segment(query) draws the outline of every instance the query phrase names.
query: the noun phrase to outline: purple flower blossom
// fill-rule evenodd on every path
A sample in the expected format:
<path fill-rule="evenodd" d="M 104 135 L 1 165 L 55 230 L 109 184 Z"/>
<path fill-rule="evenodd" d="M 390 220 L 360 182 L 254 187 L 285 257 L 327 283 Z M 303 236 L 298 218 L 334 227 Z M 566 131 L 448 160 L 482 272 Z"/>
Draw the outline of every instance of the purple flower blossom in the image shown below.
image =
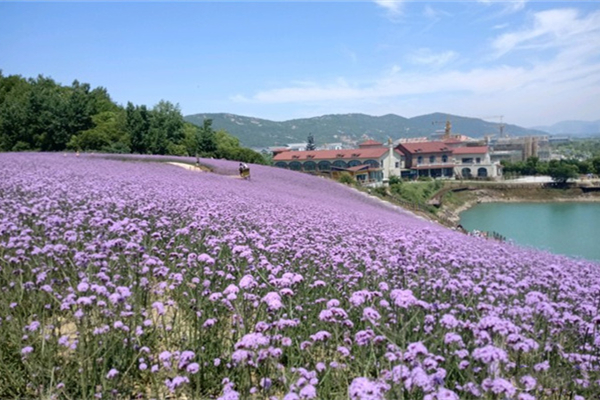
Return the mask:
<path fill-rule="evenodd" d="M 349 387 L 349 398 L 353 400 L 382 400 L 385 398 L 385 394 L 389 389 L 389 385 L 381 382 L 373 382 L 366 378 L 362 377 L 354 378 Z"/>
<path fill-rule="evenodd" d="M 299 393 L 299 397 L 302 399 L 313 399 L 317 397 L 317 393 L 316 389 L 312 384 L 311 386 L 310 384 L 305 386 L 301 389 Z"/>
<path fill-rule="evenodd" d="M 407 290 L 393 289 L 390 293 L 390 297 L 394 302 L 395 305 L 401 308 L 408 308 L 416 304 L 417 304 L 417 300 L 414 296 L 411 290 Z"/>
<path fill-rule="evenodd" d="M 331 337 L 331 335 L 329 332 L 325 331 L 320 331 L 310 336 L 311 340 L 315 341 L 313 342 L 321 341 L 325 341 Z"/>
<path fill-rule="evenodd" d="M 109 370 L 106 376 L 106 379 L 112 379 L 118 375 L 119 373 L 119 371 L 117 369 L 113 368 Z"/>
<path fill-rule="evenodd" d="M 549 369 L 550 367 L 549 361 L 547 360 L 546 360 L 541 363 L 534 365 L 534 370 L 538 372 L 541 371 L 545 371 Z"/>
<path fill-rule="evenodd" d="M 245 335 L 235 344 L 235 348 L 238 349 L 242 348 L 247 349 L 258 349 L 259 347 L 263 347 L 268 345 L 270 341 L 268 337 L 261 333 L 251 333 Z"/>
<path fill-rule="evenodd" d="M 171 352 L 167 351 L 164 351 L 159 354 L 159 360 L 163 362 L 169 361 L 170 360 L 172 356 Z"/>
<path fill-rule="evenodd" d="M 24 357 L 25 356 L 29 354 L 34 350 L 32 346 L 27 346 L 23 348 L 22 347 L 21 353 Z"/>
<path fill-rule="evenodd" d="M 77 291 L 81 292 L 85 292 L 89 290 L 90 286 L 87 282 L 80 282 L 77 286 Z"/>
<path fill-rule="evenodd" d="M 490 391 L 496 395 L 501 394 L 505 394 L 508 396 L 514 396 L 516 393 L 516 389 L 511 382 L 505 379 L 501 378 L 489 379 L 491 378 L 487 378 L 483 380 L 482 386 L 485 390 Z"/>
<path fill-rule="evenodd" d="M 38 330 L 40 326 L 41 325 L 39 321 L 32 321 L 30 324 L 25 327 L 26 332 L 27 331 L 34 332 Z"/>
<path fill-rule="evenodd" d="M 248 290 L 253 288 L 257 286 L 258 285 L 253 276 L 251 275 L 246 275 L 240 280 L 239 284 L 239 287 L 245 290 Z"/>
<path fill-rule="evenodd" d="M 185 383 L 189 383 L 189 378 L 188 378 L 184 376 L 177 376 L 172 379 L 167 379 L 165 380 L 165 384 L 167 387 L 171 392 L 175 392 L 177 388 Z"/>
<path fill-rule="evenodd" d="M 537 384 L 536 379 L 528 375 L 524 375 L 520 380 L 523 385 L 525 390 L 528 391 L 533 390 Z"/>
<path fill-rule="evenodd" d="M 156 311 L 158 315 L 164 315 L 165 311 L 164 303 L 157 301 L 152 304 L 152 308 Z"/>
<path fill-rule="evenodd" d="M 271 292 L 267 294 L 261 300 L 268 305 L 269 310 L 277 310 L 283 307 L 283 303 L 281 302 L 281 298 L 279 294 L 276 292 Z"/>
<path fill-rule="evenodd" d="M 198 363 L 191 363 L 186 367 L 186 371 L 191 374 L 195 374 L 199 371 L 200 367 Z"/>
<path fill-rule="evenodd" d="M 495 361 L 507 362 L 508 358 L 506 352 L 499 348 L 492 345 L 487 345 L 487 346 L 480 348 L 475 349 L 472 354 L 473 358 L 482 362 L 486 364 L 489 364 Z"/>
<path fill-rule="evenodd" d="M 381 316 L 378 311 L 371 307 L 366 307 L 363 311 L 363 318 L 371 322 L 375 322 L 379 320 Z"/>

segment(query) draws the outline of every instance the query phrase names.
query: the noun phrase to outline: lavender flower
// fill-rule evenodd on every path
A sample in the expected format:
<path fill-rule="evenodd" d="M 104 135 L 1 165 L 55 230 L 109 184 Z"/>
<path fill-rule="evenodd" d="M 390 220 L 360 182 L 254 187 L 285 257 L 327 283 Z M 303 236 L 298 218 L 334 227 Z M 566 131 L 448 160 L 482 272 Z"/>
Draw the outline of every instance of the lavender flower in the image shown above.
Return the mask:
<path fill-rule="evenodd" d="M 109 370 L 106 376 L 106 379 L 112 379 L 118 375 L 119 373 L 119 371 L 117 369 L 113 368 Z"/>

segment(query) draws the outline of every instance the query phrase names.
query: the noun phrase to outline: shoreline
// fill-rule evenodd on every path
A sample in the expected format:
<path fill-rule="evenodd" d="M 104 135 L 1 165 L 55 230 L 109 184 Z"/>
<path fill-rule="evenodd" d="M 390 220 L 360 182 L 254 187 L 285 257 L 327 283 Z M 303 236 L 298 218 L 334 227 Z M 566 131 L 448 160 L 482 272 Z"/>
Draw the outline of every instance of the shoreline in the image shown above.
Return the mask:
<path fill-rule="evenodd" d="M 600 192 L 592 193 L 577 193 L 577 189 L 571 189 L 566 193 L 557 193 L 551 191 L 560 189 L 506 189 L 502 190 L 494 189 L 477 189 L 469 192 L 471 198 L 462 199 L 461 203 L 456 205 L 442 205 L 439 210 L 440 215 L 456 224 L 460 224 L 460 214 L 478 204 L 487 203 L 557 203 L 572 202 L 587 203 L 600 202 Z"/>

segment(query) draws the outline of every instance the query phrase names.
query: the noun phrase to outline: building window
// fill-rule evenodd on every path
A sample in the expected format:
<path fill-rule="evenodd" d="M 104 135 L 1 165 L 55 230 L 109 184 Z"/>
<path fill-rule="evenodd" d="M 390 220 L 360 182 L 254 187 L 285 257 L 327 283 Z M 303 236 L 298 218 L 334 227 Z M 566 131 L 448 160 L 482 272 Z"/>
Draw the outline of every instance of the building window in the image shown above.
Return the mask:
<path fill-rule="evenodd" d="M 436 157 L 432 155 L 432 156 L 429 157 L 429 161 L 431 164 L 435 163 L 435 161 Z"/>
<path fill-rule="evenodd" d="M 462 158 L 462 164 L 473 164 L 473 158 Z"/>
<path fill-rule="evenodd" d="M 481 158 L 477 157 L 476 159 L 476 163 L 479 163 L 477 164 L 481 163 Z"/>
<path fill-rule="evenodd" d="M 316 163 L 312 161 L 306 161 L 305 163 L 304 161 L 303 167 L 304 171 L 315 171 L 316 169 Z"/>
<path fill-rule="evenodd" d="M 471 172 L 470 168 L 462 168 L 461 173 L 462 177 L 465 178 L 471 178 Z"/>
<path fill-rule="evenodd" d="M 348 167 L 352 167 L 356 166 L 361 165 L 361 162 L 358 160 L 352 160 L 348 162 Z"/>
<path fill-rule="evenodd" d="M 302 169 L 302 165 L 300 162 L 296 161 L 293 161 L 289 163 L 289 167 L 290 169 L 295 171 L 299 171 Z"/>
<path fill-rule="evenodd" d="M 418 156 L 417 160 L 417 164 L 422 164 L 423 162 L 423 158 L 422 156 Z"/>
<path fill-rule="evenodd" d="M 282 161 L 279 161 L 275 163 L 275 166 L 279 168 L 283 168 L 287 169 L 288 167 L 287 163 Z"/>
<path fill-rule="evenodd" d="M 445 163 L 448 161 L 448 156 L 444 154 L 443 156 L 442 154 L 442 162 Z"/>
<path fill-rule="evenodd" d="M 347 163 L 345 161 L 339 160 L 335 160 L 332 165 L 338 168 L 346 169 L 347 167 Z"/>
<path fill-rule="evenodd" d="M 478 177 L 487 177 L 488 175 L 487 169 L 482 167 L 478 169 Z"/>
<path fill-rule="evenodd" d="M 400 164 L 397 160 L 395 163 L 395 168 L 400 168 Z"/>
<path fill-rule="evenodd" d="M 328 161 L 320 161 L 317 166 L 318 166 L 319 171 L 330 171 L 331 169 L 331 163 Z"/>
<path fill-rule="evenodd" d="M 364 161 L 363 165 L 369 165 L 370 168 L 379 168 L 380 165 L 378 161 L 371 159 Z"/>

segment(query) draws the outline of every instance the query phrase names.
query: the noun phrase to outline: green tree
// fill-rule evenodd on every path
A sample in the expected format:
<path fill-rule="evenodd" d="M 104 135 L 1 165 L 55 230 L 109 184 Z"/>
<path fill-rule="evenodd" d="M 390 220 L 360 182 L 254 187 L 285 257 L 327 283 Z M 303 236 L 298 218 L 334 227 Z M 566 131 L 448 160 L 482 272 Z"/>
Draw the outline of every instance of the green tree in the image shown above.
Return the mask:
<path fill-rule="evenodd" d="M 578 168 L 574 165 L 563 162 L 550 166 L 548 172 L 554 182 L 558 184 L 565 184 L 568 180 L 578 178 Z"/>
<path fill-rule="evenodd" d="M 233 149 L 240 147 L 240 142 L 238 138 L 229 134 L 225 130 L 220 130 L 215 132 L 215 137 L 217 148 L 217 156 L 222 158 L 226 158 L 222 156 L 222 155 Z"/>
<path fill-rule="evenodd" d="M 346 172 L 342 172 L 339 177 L 338 180 L 338 182 L 349 185 L 352 185 L 357 183 L 350 173 Z"/>
<path fill-rule="evenodd" d="M 124 112 L 105 111 L 95 115 L 92 119 L 95 126 L 93 128 L 83 131 L 72 137 L 68 145 L 69 148 L 79 150 L 90 150 L 114 152 L 110 150 L 119 149 L 116 152 L 130 152 L 129 139 L 125 128 L 126 122 Z"/>
<path fill-rule="evenodd" d="M 400 177 L 396 175 L 393 175 L 389 177 L 389 182 L 388 182 L 390 186 L 393 185 L 398 184 L 402 184 L 402 181 Z"/>
<path fill-rule="evenodd" d="M 126 128 L 131 144 L 131 151 L 135 153 L 142 154 L 147 153 L 147 145 L 150 126 L 149 113 L 145 105 L 139 106 L 134 106 L 132 102 L 128 102 L 125 110 L 126 112 Z"/>
<path fill-rule="evenodd" d="M 308 135 L 307 142 L 306 151 L 311 151 L 316 150 L 316 147 L 312 133 Z"/>
<path fill-rule="evenodd" d="M 91 94 L 90 93 L 90 85 L 86 83 L 80 84 L 76 79 L 71 86 L 68 99 L 65 105 L 65 119 L 66 131 L 68 135 L 74 135 L 78 133 L 92 128 L 94 124 L 92 117 L 96 112 Z"/>
<path fill-rule="evenodd" d="M 68 96 L 66 88 L 62 88 L 51 79 L 40 75 L 36 80 L 30 80 L 31 90 L 30 89 L 26 109 L 26 124 L 28 131 L 28 136 L 32 139 L 35 148 L 45 151 L 58 151 L 63 150 L 70 139 L 68 129 L 68 117 L 66 116 Z"/>
<path fill-rule="evenodd" d="M 162 99 L 150 112 L 150 125 L 146 141 L 146 147 L 149 153 L 154 154 L 169 154 L 169 150 L 173 149 L 173 145 L 182 145 L 184 137 L 183 125 L 184 121 L 178 106 Z"/>
<path fill-rule="evenodd" d="M 30 87 L 26 79 L 16 75 L 4 76 L 0 69 L 0 151 L 12 151 L 19 142 L 19 148 L 33 148 L 32 140 L 29 136 L 29 130 L 27 129 L 25 107 L 28 98 L 28 94 Z"/>
<path fill-rule="evenodd" d="M 600 175 L 600 156 L 597 156 L 591 160 L 591 163 L 593 168 L 593 172 L 598 175 Z"/>
<path fill-rule="evenodd" d="M 186 154 L 189 156 L 197 156 L 197 145 L 199 132 L 198 131 L 199 128 L 193 124 L 189 123 L 190 122 L 185 122 L 183 127 L 184 135 L 183 144 L 186 150 Z"/>
<path fill-rule="evenodd" d="M 199 154 L 206 156 L 214 156 L 217 149 L 217 143 L 214 130 L 212 128 L 212 119 L 205 119 L 203 122 L 203 126 L 199 129 L 198 144 L 198 150 Z"/>
<path fill-rule="evenodd" d="M 538 157 L 532 156 L 527 159 L 524 165 L 522 172 L 525 175 L 537 175 L 540 162 Z"/>

